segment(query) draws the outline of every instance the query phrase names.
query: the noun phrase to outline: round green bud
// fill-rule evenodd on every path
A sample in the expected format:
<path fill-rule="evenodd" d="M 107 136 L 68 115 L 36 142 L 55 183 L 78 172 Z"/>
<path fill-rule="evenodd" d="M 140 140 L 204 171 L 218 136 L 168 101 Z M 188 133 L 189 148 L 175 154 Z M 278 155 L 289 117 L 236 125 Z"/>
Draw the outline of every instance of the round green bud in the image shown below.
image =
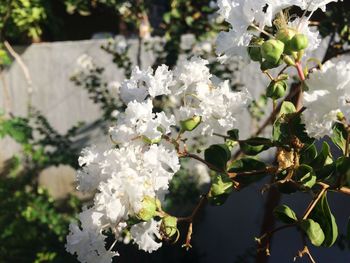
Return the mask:
<path fill-rule="evenodd" d="M 142 207 L 137 215 L 137 218 L 144 221 L 148 221 L 154 217 L 157 213 L 156 212 L 157 208 L 157 204 L 156 199 L 153 198 L 148 196 L 145 196 L 142 202 Z"/>
<path fill-rule="evenodd" d="M 285 28 L 281 28 L 276 34 L 276 39 L 280 40 L 281 41 L 286 45 L 296 34 L 296 31 L 293 29 L 287 27 Z"/>
<path fill-rule="evenodd" d="M 199 116 L 194 116 L 194 117 L 181 121 L 180 120 L 181 130 L 184 131 L 191 131 L 195 129 L 201 122 L 201 117 Z"/>
<path fill-rule="evenodd" d="M 283 60 L 281 59 L 276 63 L 272 63 L 266 60 L 264 60 L 261 64 L 260 69 L 263 71 L 265 71 L 269 69 L 275 68 L 279 66 L 283 63 Z"/>
<path fill-rule="evenodd" d="M 308 46 L 308 37 L 303 34 L 297 34 L 290 40 L 289 44 L 289 48 L 293 51 L 300 51 L 306 49 Z"/>
<path fill-rule="evenodd" d="M 162 219 L 161 226 L 161 230 L 164 235 L 169 238 L 176 234 L 177 232 L 177 218 L 169 215 L 167 215 Z"/>
<path fill-rule="evenodd" d="M 283 42 L 279 40 L 275 39 L 271 39 L 267 41 L 261 46 L 261 54 L 264 59 L 270 63 L 275 64 L 277 64 L 280 59 L 282 54 L 283 54 L 284 48 L 285 46 Z"/>
<path fill-rule="evenodd" d="M 264 43 L 264 39 L 260 38 L 253 38 L 250 43 L 248 49 L 248 53 L 251 60 L 259 62 L 262 61 L 261 49 L 261 45 Z"/>
<path fill-rule="evenodd" d="M 276 100 L 285 96 L 287 85 L 286 81 L 282 80 L 278 81 L 272 81 L 268 87 L 266 92 L 266 96 L 273 99 L 274 100 Z"/>

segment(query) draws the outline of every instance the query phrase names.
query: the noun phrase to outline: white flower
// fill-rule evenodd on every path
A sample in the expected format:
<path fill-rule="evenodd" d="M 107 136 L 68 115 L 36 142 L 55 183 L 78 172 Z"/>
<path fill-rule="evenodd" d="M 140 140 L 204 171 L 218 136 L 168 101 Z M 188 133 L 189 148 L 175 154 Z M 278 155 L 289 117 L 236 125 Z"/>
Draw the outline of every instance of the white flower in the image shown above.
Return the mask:
<path fill-rule="evenodd" d="M 349 93 L 350 95 L 350 63 L 342 62 L 335 64 L 329 61 L 323 65 L 322 70 L 317 70 L 310 74 L 306 82 L 309 89 L 304 95 L 304 104 L 307 108 L 303 116 L 307 132 L 312 136 L 318 138 L 322 137 L 326 135 L 331 135 L 332 131 L 332 125 L 337 119 L 337 113 L 341 111 L 342 106 L 346 104 L 346 98 Z"/>
<path fill-rule="evenodd" d="M 115 97 L 119 96 L 120 88 L 121 85 L 120 82 L 116 81 L 111 81 L 113 82 L 109 82 L 107 87 L 109 92 L 110 92 L 113 97 Z"/>
<path fill-rule="evenodd" d="M 81 222 L 81 228 L 75 223 L 71 223 L 69 227 L 70 232 L 67 237 L 67 241 L 66 248 L 68 252 L 73 254 L 77 254 L 78 260 L 81 262 L 91 263 L 95 262 L 108 263 L 112 262 L 112 258 L 118 255 L 118 253 L 111 251 L 107 251 L 105 247 L 105 236 L 101 232 L 101 219 L 104 215 L 91 209 L 88 209 L 79 214 L 79 218 Z"/>
<path fill-rule="evenodd" d="M 315 11 L 320 8 L 324 13 L 326 10 L 326 5 L 331 2 L 338 2 L 338 0 L 302 0 L 302 6 L 301 4 L 302 9 L 304 9 L 310 11 Z"/>
<path fill-rule="evenodd" d="M 137 65 L 133 70 L 130 79 L 126 80 L 121 84 L 120 93 L 121 98 L 126 104 L 130 102 L 135 100 L 139 102 L 141 102 L 145 100 L 148 94 L 148 88 L 150 84 L 150 80 L 152 75 L 152 71 L 150 68 L 146 71 L 141 71 Z"/>
<path fill-rule="evenodd" d="M 199 96 L 201 100 L 200 107 L 202 110 L 201 116 L 203 121 L 202 134 L 206 134 L 211 135 L 215 132 L 220 133 L 225 133 L 229 130 L 235 127 L 238 127 L 237 116 L 242 113 L 243 110 L 248 104 L 251 100 L 251 96 L 247 90 L 245 90 L 238 92 L 234 92 L 230 90 L 229 81 L 223 81 L 217 88 L 213 88 L 207 93 L 203 92 L 203 93 L 198 92 L 199 94 L 203 94 L 203 96 Z"/>
<path fill-rule="evenodd" d="M 232 30 L 226 32 L 220 32 L 217 38 L 216 43 L 217 47 L 216 48 L 216 52 L 219 56 L 218 60 L 222 63 L 226 62 L 228 59 L 237 57 L 244 60 L 248 60 L 248 54 L 247 49 L 253 35 L 248 33 L 238 33 Z"/>
<path fill-rule="evenodd" d="M 126 40 L 124 36 L 120 35 L 119 35 L 114 39 L 115 43 L 115 51 L 119 54 L 121 55 L 125 53 L 127 50 L 128 45 Z"/>
<path fill-rule="evenodd" d="M 197 86 L 209 84 L 211 75 L 207 66 L 209 62 L 205 60 L 198 57 L 193 57 L 189 60 L 183 61 L 182 60 L 175 70 L 174 74 L 174 78 L 177 82 L 179 84 L 172 87 L 172 95 L 178 95 L 185 91 L 189 93 Z"/>
<path fill-rule="evenodd" d="M 98 159 L 99 154 L 98 153 L 96 150 L 96 146 L 90 146 L 92 147 L 88 147 L 84 148 L 81 152 L 81 156 L 78 158 L 78 162 L 80 166 L 88 165 L 86 166 L 88 166 Z"/>
<path fill-rule="evenodd" d="M 159 139 L 162 135 L 170 132 L 170 126 L 175 125 L 175 121 L 174 116 L 167 117 L 164 112 L 158 113 L 152 113 L 153 105 L 150 99 L 146 101 L 141 103 L 134 101 L 129 103 L 126 109 L 124 114 L 121 113 L 116 126 L 110 128 L 110 133 L 114 141 L 120 144 L 130 143 L 132 140 L 142 139 L 142 136 L 150 140 Z"/>
<path fill-rule="evenodd" d="M 154 74 L 154 78 L 151 78 L 151 81 L 149 89 L 149 93 L 151 97 L 155 97 L 161 95 L 166 95 L 170 94 L 169 86 L 172 82 L 173 76 L 172 72 L 167 69 L 169 68 L 165 65 L 160 65 L 156 70 Z"/>
<path fill-rule="evenodd" d="M 86 54 L 82 54 L 77 60 L 77 64 L 82 70 L 87 71 L 93 70 L 95 67 L 95 63 L 94 65 L 93 59 L 92 57 Z"/>
<path fill-rule="evenodd" d="M 102 174 L 101 175 L 99 164 L 103 158 L 99 152 L 97 151 L 96 146 L 94 146 L 83 149 L 81 155 L 78 159 L 79 164 L 83 169 L 78 170 L 76 178 L 78 182 L 77 188 L 79 191 L 86 192 L 95 190 L 98 186 L 100 182 L 107 178 Z"/>
<path fill-rule="evenodd" d="M 256 20 L 260 20 L 263 14 L 263 8 L 267 3 L 263 0 L 248 1 L 246 0 L 219 0 L 218 3 L 219 9 L 219 13 L 224 17 L 227 22 L 231 24 L 233 30 L 238 33 L 243 33 L 247 31 L 248 26 L 252 24 Z"/>
<path fill-rule="evenodd" d="M 152 97 L 163 95 L 167 95 L 170 93 L 169 86 L 172 81 L 172 72 L 169 71 L 167 66 L 163 65 L 158 67 L 153 76 L 153 71 L 150 67 L 146 70 L 141 70 L 136 66 L 133 70 L 130 79 L 124 81 L 121 86 L 120 93 L 121 98 L 126 104 L 132 101 L 136 100 L 138 102 L 143 102 L 149 94 Z"/>
<path fill-rule="evenodd" d="M 160 223 L 152 219 L 151 221 L 139 223 L 131 227 L 131 235 L 135 243 L 138 245 L 139 249 L 143 250 L 150 253 L 154 251 L 159 249 L 162 245 L 161 241 L 159 243 L 155 240 L 156 238 L 161 239 L 161 236 L 159 232 Z"/>
<path fill-rule="evenodd" d="M 300 6 L 303 4 L 302 0 L 266 0 L 266 3 L 268 6 L 262 20 L 261 21 L 260 26 L 262 27 L 266 25 L 268 26 L 272 26 L 272 23 L 275 18 L 276 14 L 285 9 L 294 5 L 296 6 Z"/>

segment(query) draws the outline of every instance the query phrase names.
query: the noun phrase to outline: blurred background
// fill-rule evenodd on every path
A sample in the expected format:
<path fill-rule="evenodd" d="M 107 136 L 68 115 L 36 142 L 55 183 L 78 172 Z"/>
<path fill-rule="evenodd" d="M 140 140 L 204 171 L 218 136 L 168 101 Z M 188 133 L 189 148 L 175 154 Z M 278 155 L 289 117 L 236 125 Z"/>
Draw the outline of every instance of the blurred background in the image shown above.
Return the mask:
<path fill-rule="evenodd" d="M 150 67 L 154 68 L 163 63 L 173 68 L 182 59 L 199 56 L 208 60 L 211 73 L 221 79 L 229 79 L 233 90 L 247 87 L 256 99 L 242 116 L 241 127 L 248 137 L 268 115 L 269 104 L 262 94 L 268 82 L 253 64 L 247 65 L 238 60 L 233 60 L 226 64 L 219 64 L 215 54 L 215 39 L 218 32 L 228 28 L 216 11 L 216 2 L 207 0 L 44 0 L 0 0 L 0 262 L 77 262 L 75 257 L 65 252 L 65 243 L 69 222 L 73 221 L 83 205 L 91 203 L 91 195 L 76 192 L 74 179 L 81 149 L 91 144 L 102 145 L 109 143 L 106 131 L 125 107 L 118 97 L 118 90 L 121 82 L 130 75 L 133 67 L 137 65 L 143 69 Z M 271 257 L 263 260 L 257 258 L 254 237 L 259 236 L 262 224 L 268 211 L 265 206 L 267 195 L 260 194 L 265 182 L 259 182 L 240 192 L 233 194 L 223 206 L 205 208 L 194 226 L 193 247 L 189 252 L 183 249 L 184 236 L 174 245 L 166 244 L 157 252 L 150 254 L 138 251 L 135 245 L 120 242 L 117 248 L 121 255 L 115 262 L 233 262 L 291 262 L 300 246 L 296 231 L 279 233 L 272 242 Z M 324 61 L 349 53 L 350 33 L 350 1 L 329 4 L 327 13 L 316 13 L 312 23 L 320 32 L 324 40 L 320 48 L 314 56 Z M 208 175 L 205 170 L 184 164 L 184 168 L 174 177 L 166 205 L 168 210 L 179 216 L 189 214 L 208 184 Z M 336 247 L 329 249 L 317 249 L 312 252 L 318 262 L 350 262 L 349 246 L 341 236 Z M 339 220 L 340 234 L 345 234 L 346 223 L 350 205 L 350 201 L 340 197 L 329 196 Z M 282 198 L 298 211 L 303 211 L 308 199 L 302 195 Z M 276 223 L 270 217 L 270 228 Z M 275 203 L 279 203 L 280 197 L 276 197 Z M 301 12 L 297 9 L 289 12 Z"/>

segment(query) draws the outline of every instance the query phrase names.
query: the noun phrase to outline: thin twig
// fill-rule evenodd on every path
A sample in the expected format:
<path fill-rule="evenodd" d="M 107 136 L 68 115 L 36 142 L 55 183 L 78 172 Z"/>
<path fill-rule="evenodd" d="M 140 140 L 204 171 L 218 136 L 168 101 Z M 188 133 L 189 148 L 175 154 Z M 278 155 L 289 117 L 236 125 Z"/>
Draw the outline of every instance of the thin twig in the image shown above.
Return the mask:
<path fill-rule="evenodd" d="M 192 158 L 201 162 L 204 164 L 209 168 L 214 171 L 221 173 L 227 173 L 221 169 L 220 169 L 216 167 L 210 163 L 206 161 L 197 155 L 189 153 L 183 153 L 185 154 L 178 156 L 181 158 Z"/>
<path fill-rule="evenodd" d="M 194 219 L 197 215 L 200 210 L 205 206 L 207 199 L 207 195 L 203 195 L 200 199 L 200 200 L 192 212 L 190 216 L 186 217 L 178 217 L 177 220 L 179 222 L 188 222 L 189 224 L 188 230 L 187 232 L 186 241 L 184 245 L 182 246 L 186 248 L 186 250 L 187 250 L 191 248 L 191 240 L 193 229 L 193 223 Z"/>
<path fill-rule="evenodd" d="M 26 65 L 19 54 L 14 50 L 8 41 L 4 41 L 4 44 L 7 49 L 9 52 L 16 60 L 22 70 L 26 80 L 27 84 L 28 105 L 28 114 L 30 114 L 31 104 L 33 89 L 33 82 L 27 66 Z"/>
<path fill-rule="evenodd" d="M 313 210 L 317 204 L 318 202 L 329 187 L 328 185 L 322 185 L 322 189 L 321 190 L 309 205 L 304 214 L 303 218 L 302 218 L 303 220 L 307 219 L 310 214 Z"/>
<path fill-rule="evenodd" d="M 187 222 L 192 223 L 194 219 L 197 215 L 199 211 L 203 208 L 206 203 L 207 199 L 207 195 L 203 195 L 200 199 L 200 200 L 192 212 L 190 216 L 184 217 L 179 217 L 177 218 L 178 222 Z"/>

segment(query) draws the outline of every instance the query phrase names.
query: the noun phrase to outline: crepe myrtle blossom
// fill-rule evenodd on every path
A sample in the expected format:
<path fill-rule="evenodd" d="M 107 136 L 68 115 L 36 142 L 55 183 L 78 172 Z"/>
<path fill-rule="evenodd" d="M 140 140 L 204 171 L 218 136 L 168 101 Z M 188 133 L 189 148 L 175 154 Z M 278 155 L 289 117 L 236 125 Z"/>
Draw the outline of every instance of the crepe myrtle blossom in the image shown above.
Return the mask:
<path fill-rule="evenodd" d="M 260 0 L 256 1 L 248 0 L 218 0 L 218 11 L 220 15 L 224 17 L 225 21 L 229 23 L 231 27 L 228 32 L 220 32 L 217 39 L 217 47 L 216 51 L 219 56 L 220 62 L 224 63 L 230 58 L 240 58 L 247 61 L 247 49 L 250 45 L 250 41 L 258 34 L 262 33 L 270 37 L 272 36 L 263 29 L 266 27 L 272 27 L 277 16 L 286 9 L 295 6 L 299 7 L 303 10 L 312 12 L 307 17 L 295 19 L 293 25 L 289 25 L 287 20 L 284 26 L 290 26 L 295 27 L 297 23 L 297 31 L 310 37 L 309 49 L 315 49 L 319 46 L 318 33 L 308 30 L 308 21 L 314 11 L 318 9 L 325 11 L 326 5 L 331 2 L 337 2 L 337 0 Z"/>
<path fill-rule="evenodd" d="M 96 189 L 93 206 L 83 212 L 79 216 L 81 227 L 76 223 L 70 224 L 70 233 L 67 237 L 67 251 L 78 256 L 79 262 L 111 262 L 112 257 L 118 254 L 106 248 L 104 231 L 111 230 L 114 234 L 117 241 L 120 237 L 123 229 L 129 228 L 133 241 L 138 244 L 140 249 L 151 252 L 159 248 L 162 244 L 155 240 L 160 239 L 159 224 L 147 217 L 148 207 L 153 205 L 155 207 L 156 200 L 163 200 L 173 176 L 180 168 L 178 157 L 175 150 L 166 146 L 153 144 L 146 147 L 132 144 L 125 147 L 108 149 L 103 152 L 96 154 L 94 148 L 84 149 L 79 160 L 80 164 L 94 173 L 79 177 L 79 189 L 89 190 Z M 147 221 L 130 227 L 126 224 L 129 218 L 138 218 Z"/>
<path fill-rule="evenodd" d="M 147 100 L 143 102 L 131 101 L 127 106 L 125 113 L 120 114 L 116 125 L 110 128 L 110 133 L 113 140 L 119 144 L 128 143 L 132 140 L 140 138 L 153 141 L 154 140 L 160 139 L 161 136 L 170 132 L 170 126 L 175 126 L 175 118 L 173 115 L 168 118 L 164 112 L 156 113 L 152 112 L 153 108 L 152 99 Z"/>
<path fill-rule="evenodd" d="M 338 113 L 342 112 L 347 117 L 349 117 L 350 110 L 350 106 L 348 98 L 350 97 L 350 63 L 343 61 L 341 61 L 336 64 L 330 61 L 327 61 L 320 70 L 314 70 L 306 81 L 308 91 L 304 93 L 304 104 L 307 108 L 303 117 L 307 132 L 312 136 L 318 138 L 332 134 L 332 126 L 337 120 Z"/>
<path fill-rule="evenodd" d="M 171 140 L 165 139 L 172 136 L 173 126 L 178 126 L 180 130 L 177 135 L 190 136 L 184 129 L 183 123 L 194 118 L 198 120 L 191 130 L 198 126 L 197 132 L 201 135 L 210 135 L 214 132 L 224 132 L 237 124 L 237 117 L 250 100 L 250 95 L 245 91 L 232 91 L 228 81 L 220 82 L 215 81 L 208 68 L 208 61 L 195 57 L 189 60 L 183 61 L 172 71 L 163 65 L 157 68 L 154 72 L 150 69 L 142 70 L 135 68 L 130 79 L 123 81 L 120 90 L 120 95 L 126 104 L 125 112 L 118 112 L 116 123 L 109 130 L 112 146 L 105 148 L 93 146 L 83 149 L 78 161 L 81 168 L 77 174 L 77 187 L 81 192 L 95 192 L 92 206 L 79 215 L 80 223 L 72 223 L 70 227 L 70 233 L 67 238 L 67 251 L 78 256 L 80 262 L 111 262 L 112 257 L 117 255 L 113 244 L 108 248 L 105 242 L 107 232 L 114 234 L 116 241 L 123 240 L 124 233 L 129 233 L 128 237 L 141 249 L 150 252 L 157 250 L 161 246 L 162 235 L 161 227 L 164 232 L 164 222 L 169 222 L 172 228 L 175 221 L 171 218 L 163 222 L 153 219 L 156 214 L 161 212 L 160 207 L 169 188 L 169 183 L 180 168 L 177 146 Z M 169 114 L 164 111 L 154 112 L 153 98 L 160 95 L 174 97 L 174 106 L 171 110 L 175 114 Z M 176 230 L 165 228 L 167 234 L 175 235 Z M 139 222 L 130 223 L 135 217 Z"/>
<path fill-rule="evenodd" d="M 106 236 L 101 233 L 102 226 L 103 214 L 95 211 L 92 209 L 87 209 L 79 214 L 80 226 L 76 223 L 71 223 L 69 227 L 70 232 L 67 238 L 67 243 L 66 248 L 68 252 L 73 254 L 77 254 L 77 257 L 80 262 L 96 262 L 107 263 L 112 262 L 112 258 L 118 255 L 118 253 L 105 249 L 105 240 Z"/>
<path fill-rule="evenodd" d="M 194 57 L 183 65 L 175 70 L 175 78 L 178 82 L 172 90 L 176 96 L 178 105 L 180 106 L 176 116 L 178 120 L 186 120 L 198 115 L 201 119 L 201 124 L 193 131 L 195 135 L 205 135 L 210 136 L 215 132 L 224 133 L 233 127 L 238 127 L 238 115 L 242 113 L 243 109 L 249 104 L 251 97 L 247 90 L 239 91 L 231 91 L 229 81 L 214 83 L 212 74 L 211 76 L 207 67 L 208 61 Z"/>
<path fill-rule="evenodd" d="M 140 70 L 139 67 L 135 67 L 132 72 L 130 79 L 126 80 L 121 84 L 120 93 L 121 98 L 126 104 L 130 102 L 135 100 L 141 102 L 145 100 L 147 96 L 155 97 L 161 95 L 165 95 L 170 94 L 169 86 L 172 81 L 173 76 L 171 71 L 169 71 L 167 66 L 163 65 L 158 67 L 155 72 L 150 68 L 146 70 Z"/>

